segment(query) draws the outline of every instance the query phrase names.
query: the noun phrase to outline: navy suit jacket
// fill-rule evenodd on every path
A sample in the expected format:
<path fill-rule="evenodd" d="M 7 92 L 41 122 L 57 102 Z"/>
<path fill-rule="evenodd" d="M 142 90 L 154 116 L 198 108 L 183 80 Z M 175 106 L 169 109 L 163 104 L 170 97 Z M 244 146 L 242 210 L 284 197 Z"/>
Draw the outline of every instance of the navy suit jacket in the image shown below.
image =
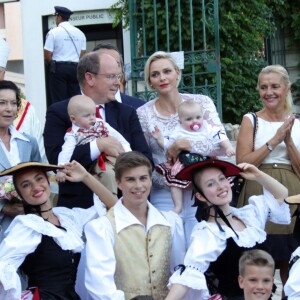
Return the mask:
<path fill-rule="evenodd" d="M 132 149 L 140 152 L 147 156 L 152 162 L 152 156 L 141 128 L 137 114 L 134 108 L 116 101 L 111 101 L 105 105 L 105 111 L 106 121 L 115 129 L 122 134 L 129 143 Z M 49 163 L 57 164 L 58 156 L 62 148 L 66 131 L 72 125 L 68 115 L 67 110 L 69 99 L 52 104 L 48 109 L 46 115 L 46 121 L 44 131 L 44 142 L 46 153 Z M 59 192 L 58 205 L 71 208 L 76 207 L 88 208 L 93 205 L 93 199 L 91 190 L 81 183 L 66 182 L 59 184 Z M 75 160 L 82 164 L 86 168 L 92 164 L 90 156 L 90 147 L 88 142 L 87 144 L 75 147 L 71 160 Z"/>
<path fill-rule="evenodd" d="M 122 103 L 130 106 L 136 109 L 141 106 L 145 104 L 145 101 L 142 100 L 136 97 L 131 96 L 121 93 L 120 92 L 121 98 Z"/>

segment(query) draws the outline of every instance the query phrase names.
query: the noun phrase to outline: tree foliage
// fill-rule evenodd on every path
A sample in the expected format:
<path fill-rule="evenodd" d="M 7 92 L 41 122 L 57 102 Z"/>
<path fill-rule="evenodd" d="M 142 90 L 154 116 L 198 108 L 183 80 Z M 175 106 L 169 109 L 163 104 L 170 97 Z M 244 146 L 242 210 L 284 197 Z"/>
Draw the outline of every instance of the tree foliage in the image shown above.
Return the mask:
<path fill-rule="evenodd" d="M 262 106 L 256 89 L 257 77 L 260 71 L 267 63 L 265 59 L 264 48 L 265 39 L 274 36 L 277 27 L 281 27 L 288 30 L 291 42 L 300 44 L 300 0 L 269 0 L 235 1 L 219 0 L 219 30 L 220 38 L 222 101 L 223 122 L 240 123 L 242 116 L 249 111 L 257 111 Z M 137 34 L 141 43 L 146 46 L 140 48 L 141 55 L 148 56 L 158 48 L 167 51 L 178 51 L 178 16 L 176 12 L 177 0 L 168 0 L 169 19 L 166 20 L 166 13 L 165 1 L 156 1 L 157 25 L 159 36 L 155 35 L 153 28 L 155 22 L 154 17 L 154 1 L 145 0 L 136 2 L 138 19 L 146 18 L 145 26 L 140 20 L 137 26 Z M 190 12 L 189 1 L 181 1 L 182 27 L 181 26 L 182 47 L 184 51 L 191 51 L 191 29 L 190 18 L 186 17 Z M 194 0 L 192 12 L 194 16 L 192 25 L 194 29 L 193 33 L 196 37 L 193 50 L 203 49 L 203 41 L 201 5 Z M 125 26 L 129 26 L 128 0 L 118 0 L 112 9 L 116 9 L 116 25 L 122 19 Z M 213 25 L 208 18 L 207 44 L 206 48 L 213 47 Z M 168 46 L 167 42 L 167 32 L 164 28 L 167 20 L 170 24 L 169 29 L 170 34 Z M 201 72 L 205 66 L 199 65 L 196 69 L 186 70 L 190 72 Z M 208 79 L 214 81 L 213 77 Z"/>
<path fill-rule="evenodd" d="M 275 1 L 269 0 L 269 4 L 272 8 L 273 15 L 278 28 L 284 29 L 285 35 L 290 40 L 287 46 L 288 50 L 293 49 L 300 49 L 300 0 L 279 0 Z M 300 101 L 300 79 L 298 74 L 298 79 L 292 84 L 293 97 L 295 103 L 296 101 L 298 105 Z M 298 55 L 298 70 L 300 69 L 300 65 L 299 52 Z"/>
<path fill-rule="evenodd" d="M 222 78 L 222 96 L 223 118 L 225 122 L 240 123 L 243 114 L 250 111 L 257 111 L 260 107 L 261 103 L 258 96 L 256 88 L 258 74 L 262 68 L 266 63 L 264 59 L 264 37 L 268 37 L 274 33 L 275 29 L 275 25 L 272 21 L 270 9 L 264 0 L 242 1 L 232 1 L 220 0 L 219 5 L 220 33 L 221 74 Z"/>

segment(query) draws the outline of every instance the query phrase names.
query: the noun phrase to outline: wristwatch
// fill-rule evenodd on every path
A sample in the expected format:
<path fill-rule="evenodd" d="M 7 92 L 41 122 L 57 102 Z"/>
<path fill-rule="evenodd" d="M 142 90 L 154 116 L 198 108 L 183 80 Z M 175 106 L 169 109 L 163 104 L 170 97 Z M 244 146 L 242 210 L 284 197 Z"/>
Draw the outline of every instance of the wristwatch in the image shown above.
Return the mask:
<path fill-rule="evenodd" d="M 269 144 L 267 141 L 266 145 L 269 151 L 272 152 L 273 151 L 273 147 L 270 145 Z"/>

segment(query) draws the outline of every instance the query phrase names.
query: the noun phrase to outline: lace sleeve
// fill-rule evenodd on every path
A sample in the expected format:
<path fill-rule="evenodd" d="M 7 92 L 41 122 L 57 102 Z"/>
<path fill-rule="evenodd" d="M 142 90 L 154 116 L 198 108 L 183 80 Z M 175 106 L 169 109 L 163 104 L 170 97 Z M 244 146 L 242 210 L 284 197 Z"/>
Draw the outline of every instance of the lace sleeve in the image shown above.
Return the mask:
<path fill-rule="evenodd" d="M 254 196 L 249 197 L 249 203 L 254 205 L 256 207 L 258 219 L 259 219 L 261 223 L 261 227 L 264 228 L 267 220 L 268 220 L 276 224 L 290 224 L 291 220 L 290 212 L 288 204 L 285 203 L 279 204 L 272 194 L 267 190 L 263 188 L 264 195 Z"/>
<path fill-rule="evenodd" d="M 149 127 L 150 127 L 148 122 L 147 113 L 147 107 L 145 104 L 137 109 L 137 114 L 142 128 L 143 132 L 145 135 L 149 135 Z"/>
<path fill-rule="evenodd" d="M 145 137 L 146 141 L 149 146 L 150 142 L 150 138 L 151 134 L 149 130 L 150 126 L 147 115 L 148 110 L 148 106 L 147 105 L 143 105 L 137 109 L 137 113 L 141 127 Z"/>

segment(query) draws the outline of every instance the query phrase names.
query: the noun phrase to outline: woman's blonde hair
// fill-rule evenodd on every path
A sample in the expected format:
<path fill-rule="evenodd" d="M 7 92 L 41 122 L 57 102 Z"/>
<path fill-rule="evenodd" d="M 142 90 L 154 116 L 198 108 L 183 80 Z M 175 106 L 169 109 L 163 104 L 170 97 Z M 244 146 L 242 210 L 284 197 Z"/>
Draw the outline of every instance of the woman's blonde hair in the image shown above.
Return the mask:
<path fill-rule="evenodd" d="M 291 91 L 291 84 L 287 70 L 282 66 L 280 65 L 271 65 L 264 67 L 259 74 L 258 79 L 257 85 L 257 89 L 259 92 L 259 87 L 261 76 L 266 74 L 275 73 L 281 76 L 281 80 L 285 86 L 289 88 L 289 91 L 287 95 L 285 103 L 284 110 L 287 115 L 291 113 L 292 113 L 293 105 L 293 101 Z"/>
<path fill-rule="evenodd" d="M 178 83 L 178 85 L 181 79 L 181 73 L 179 68 L 174 58 L 169 53 L 162 51 L 157 51 L 150 56 L 147 61 L 144 68 L 144 79 L 147 85 L 147 87 L 149 90 L 153 90 L 152 86 L 151 88 L 150 75 L 150 67 L 153 62 L 158 60 L 161 59 L 165 59 L 169 60 L 172 64 L 175 70 L 179 72 L 179 76 Z"/>

